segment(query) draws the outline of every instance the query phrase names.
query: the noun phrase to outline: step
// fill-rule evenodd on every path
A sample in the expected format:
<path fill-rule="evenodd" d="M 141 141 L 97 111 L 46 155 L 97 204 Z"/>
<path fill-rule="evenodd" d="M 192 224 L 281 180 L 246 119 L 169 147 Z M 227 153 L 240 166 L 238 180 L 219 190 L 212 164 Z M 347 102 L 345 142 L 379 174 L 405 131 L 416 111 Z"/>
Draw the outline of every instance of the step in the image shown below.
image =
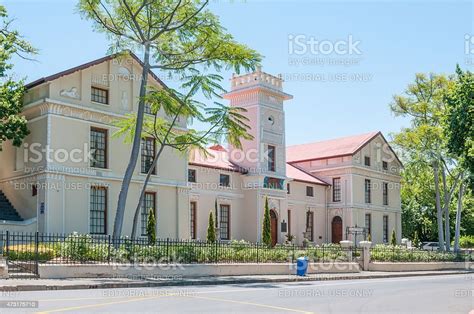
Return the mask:
<path fill-rule="evenodd" d="M 3 192 L 3 191 L 0 190 L 0 220 L 22 221 L 23 221 L 23 219 L 12 205 L 8 199 Z"/>

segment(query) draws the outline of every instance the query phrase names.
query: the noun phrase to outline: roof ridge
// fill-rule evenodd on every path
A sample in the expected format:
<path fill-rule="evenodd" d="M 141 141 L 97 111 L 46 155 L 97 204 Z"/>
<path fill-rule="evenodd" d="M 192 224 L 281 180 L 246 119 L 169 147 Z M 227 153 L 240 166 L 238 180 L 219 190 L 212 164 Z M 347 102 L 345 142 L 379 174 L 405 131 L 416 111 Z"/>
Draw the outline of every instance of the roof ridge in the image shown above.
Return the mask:
<path fill-rule="evenodd" d="M 382 132 L 380 131 L 371 131 L 373 132 L 362 133 L 353 135 L 349 135 L 340 137 L 322 140 L 312 142 L 296 144 L 287 146 L 287 148 L 301 146 L 309 145 L 314 144 L 327 142 L 332 141 L 340 140 L 367 135 L 367 136 L 372 135 L 372 136 L 378 134 Z"/>
<path fill-rule="evenodd" d="M 302 168 L 296 165 L 292 164 L 288 162 L 287 163 L 287 164 L 297 169 L 314 178 L 321 181 L 322 182 L 328 185 L 332 185 L 329 183 L 325 180 L 314 174 L 309 172 Z"/>
<path fill-rule="evenodd" d="M 100 63 L 114 59 L 121 55 L 128 55 L 132 57 L 143 68 L 144 64 L 136 54 L 129 50 L 124 50 L 124 51 L 111 54 L 93 60 L 71 68 L 40 78 L 29 83 L 25 84 L 25 88 L 28 89 L 35 87 L 46 82 L 54 80 L 66 75 L 68 75 L 81 70 L 100 64 Z M 149 74 L 161 85 L 165 88 L 169 88 L 150 68 Z"/>

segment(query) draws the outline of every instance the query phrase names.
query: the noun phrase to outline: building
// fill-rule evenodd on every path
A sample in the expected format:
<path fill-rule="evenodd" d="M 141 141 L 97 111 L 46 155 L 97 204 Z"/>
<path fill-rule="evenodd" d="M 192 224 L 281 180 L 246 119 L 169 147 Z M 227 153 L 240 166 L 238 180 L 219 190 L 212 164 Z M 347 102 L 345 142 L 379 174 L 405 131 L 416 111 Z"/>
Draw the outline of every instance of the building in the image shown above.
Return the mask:
<path fill-rule="evenodd" d="M 402 165 L 381 133 L 377 132 L 328 141 L 287 147 L 285 143 L 285 121 L 284 102 L 293 97 L 283 92 L 282 79 L 265 73 L 259 69 L 253 73 L 232 77 L 230 91 L 225 96 L 232 106 L 246 107 L 254 140 L 243 140 L 243 149 L 216 145 L 208 149 L 208 155 L 193 150 L 186 156 L 169 149 L 161 157 L 147 190 L 144 208 L 154 208 L 156 212 L 158 237 L 205 239 L 209 212 L 216 213 L 218 233 L 220 240 L 240 239 L 260 241 L 265 202 L 267 198 L 271 209 L 272 240 L 275 244 L 285 242 L 289 234 L 294 236 L 294 243 L 302 244 L 304 237 L 313 243 L 337 242 L 354 236 L 346 233 L 347 227 L 367 227 L 374 242 L 386 242 L 394 228 L 399 238 L 401 233 L 399 170 Z M 75 231 L 82 233 L 107 234 L 112 230 L 118 196 L 131 148 L 122 137 L 113 136 L 116 130 L 113 122 L 136 110 L 141 63 L 134 55 L 119 57 L 111 55 L 27 84 L 24 112 L 31 132 L 21 148 L 12 147 L 10 143 L 4 143 L 0 158 L 0 225 L 3 230 L 67 233 Z M 156 151 L 156 145 L 151 139 L 143 139 L 141 155 L 135 171 L 129 193 L 123 233 L 129 235 L 134 211 L 149 162 Z M 165 84 L 151 72 L 148 80 L 155 88 Z M 145 231 L 146 211 L 142 211 L 140 230 Z M 186 129 L 185 120 L 176 127 Z M 94 155 L 92 161 L 87 155 L 92 151 Z"/>

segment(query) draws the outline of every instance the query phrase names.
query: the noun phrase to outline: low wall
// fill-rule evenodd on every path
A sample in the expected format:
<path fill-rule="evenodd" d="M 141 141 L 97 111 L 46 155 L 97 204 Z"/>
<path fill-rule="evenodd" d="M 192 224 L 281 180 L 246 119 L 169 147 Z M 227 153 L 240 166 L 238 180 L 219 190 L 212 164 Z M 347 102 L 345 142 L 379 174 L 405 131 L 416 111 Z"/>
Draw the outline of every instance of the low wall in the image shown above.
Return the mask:
<path fill-rule="evenodd" d="M 370 262 L 368 271 L 402 272 L 407 271 L 426 271 L 449 270 L 470 270 L 474 269 L 474 264 L 466 262 L 412 262 L 414 263 L 406 262 L 398 262 L 394 263 L 390 262 Z"/>
<path fill-rule="evenodd" d="M 39 274 L 40 278 L 50 279 L 73 278 L 96 278 L 100 277 L 104 278 L 123 277 L 131 278 L 136 277 L 156 277 L 163 278 L 217 276 L 261 275 L 288 275 L 297 273 L 295 264 L 280 263 L 253 264 L 249 263 L 247 264 L 197 264 L 175 265 L 120 264 L 87 264 L 39 265 Z M 360 272 L 358 263 L 310 263 L 308 269 L 308 274 L 321 273 L 355 273 Z"/>
<path fill-rule="evenodd" d="M 16 232 L 33 233 L 37 231 L 37 221 L 36 217 L 30 219 L 22 221 L 10 221 L 0 220 L 0 229 L 3 231 Z"/>

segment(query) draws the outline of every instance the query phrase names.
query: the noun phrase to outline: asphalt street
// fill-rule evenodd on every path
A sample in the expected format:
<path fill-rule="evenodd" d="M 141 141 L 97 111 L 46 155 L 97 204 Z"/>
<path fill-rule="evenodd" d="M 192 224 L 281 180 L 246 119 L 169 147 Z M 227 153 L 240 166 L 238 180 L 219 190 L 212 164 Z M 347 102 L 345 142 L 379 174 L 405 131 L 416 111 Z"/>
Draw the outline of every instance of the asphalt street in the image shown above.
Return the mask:
<path fill-rule="evenodd" d="M 292 283 L 173 287 L 153 288 L 74 290 L 25 292 L 0 292 L 0 313 L 89 313 L 93 312 L 102 313 L 460 313 L 467 314 L 473 311 L 473 274 L 462 275 L 360 280 L 348 280 Z"/>

